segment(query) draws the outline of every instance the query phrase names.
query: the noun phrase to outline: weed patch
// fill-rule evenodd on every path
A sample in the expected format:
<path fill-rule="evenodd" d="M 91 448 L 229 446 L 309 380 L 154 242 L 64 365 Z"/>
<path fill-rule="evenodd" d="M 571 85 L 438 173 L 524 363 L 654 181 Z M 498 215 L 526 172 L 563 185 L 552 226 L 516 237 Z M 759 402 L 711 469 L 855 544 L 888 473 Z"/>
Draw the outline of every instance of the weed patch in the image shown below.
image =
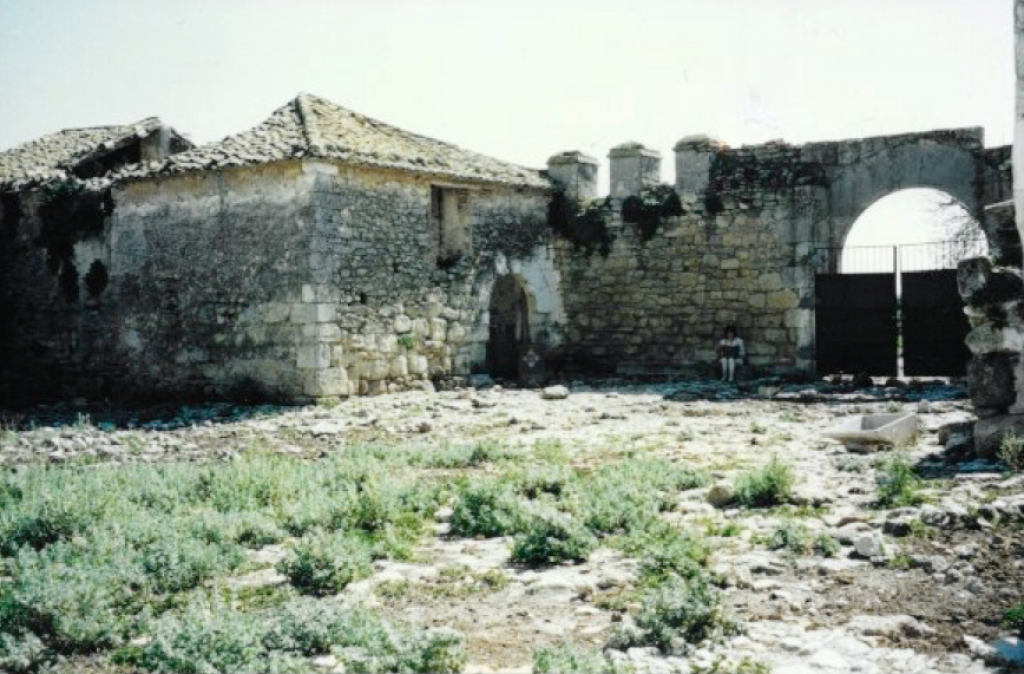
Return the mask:
<path fill-rule="evenodd" d="M 792 467 L 774 455 L 769 462 L 761 467 L 742 474 L 735 479 L 734 488 L 736 501 L 742 505 L 749 507 L 767 507 L 779 505 L 788 501 L 791 495 L 796 478 Z"/>

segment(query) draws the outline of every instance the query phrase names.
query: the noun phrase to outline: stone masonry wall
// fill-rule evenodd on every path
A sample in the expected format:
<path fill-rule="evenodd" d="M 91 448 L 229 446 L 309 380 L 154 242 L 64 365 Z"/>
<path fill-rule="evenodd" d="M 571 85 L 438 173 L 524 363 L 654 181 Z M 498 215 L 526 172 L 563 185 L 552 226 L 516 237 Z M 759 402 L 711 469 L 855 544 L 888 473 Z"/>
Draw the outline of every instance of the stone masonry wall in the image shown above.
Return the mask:
<path fill-rule="evenodd" d="M 309 240 L 312 217 L 309 190 L 314 179 L 299 162 L 128 183 L 115 192 L 116 207 L 111 230 L 111 302 L 118 308 L 112 336 L 129 367 L 128 384 L 158 395 L 256 393 L 291 396 L 302 393 L 303 382 L 296 366 L 302 337 L 316 317 L 318 306 L 303 301 L 302 287 L 309 282 Z"/>
<path fill-rule="evenodd" d="M 36 382 L 45 397 L 266 395 L 294 399 L 397 390 L 480 370 L 485 360 L 490 290 L 500 274 L 517 274 L 523 284 L 533 284 L 532 329 L 540 343 L 554 343 L 560 333 L 560 298 L 545 218 L 548 192 L 491 185 L 444 185 L 458 191 L 470 231 L 470 246 L 458 260 L 439 260 L 439 229 L 431 214 L 431 179 L 413 174 L 306 161 L 127 182 L 113 190 L 113 211 L 100 234 L 74 246 L 79 285 L 93 260 L 101 260 L 110 278 L 101 296 L 73 302 L 62 299 L 59 278 L 47 269 L 46 252 L 34 244 L 41 228 L 30 197 L 14 244 L 3 247 L 4 281 L 18 292 L 5 293 L 5 315 L 17 319 L 2 360 L 9 397 L 25 401 L 24 383 Z"/>
<path fill-rule="evenodd" d="M 505 187 L 443 184 L 442 188 L 464 192 L 462 204 L 471 223 L 470 248 L 455 261 L 439 261 L 438 224 L 430 219 L 432 181 L 428 177 L 339 166 L 324 165 L 313 191 L 315 226 L 311 255 L 312 293 L 337 319 L 322 326 L 307 347 L 315 350 L 318 365 L 323 367 L 310 394 L 377 393 L 416 385 L 420 381 L 468 374 L 484 365 L 489 292 L 499 274 L 509 273 L 508 260 L 527 263 L 538 256 L 542 266 L 549 240 L 545 218 L 548 194 L 539 190 L 520 191 Z M 550 312 L 537 311 L 533 321 L 539 338 L 558 321 Z M 552 302 L 550 290 L 541 301 L 541 307 Z"/>
<path fill-rule="evenodd" d="M 723 328 L 734 324 L 747 342 L 751 364 L 774 370 L 794 369 L 798 364 L 799 326 L 806 319 L 800 309 L 792 271 L 793 250 L 777 233 L 790 216 L 788 200 L 775 193 L 759 192 L 746 201 L 725 199 L 720 211 L 712 215 L 692 195 L 683 198 L 685 214 L 664 220 L 654 237 L 645 242 L 636 225 L 624 223 L 618 214 L 608 224 L 615 239 L 607 256 L 595 251 L 589 254 L 565 241 L 560 244 L 569 325 L 565 355 L 570 367 L 625 374 L 687 372 L 707 373 Z"/>

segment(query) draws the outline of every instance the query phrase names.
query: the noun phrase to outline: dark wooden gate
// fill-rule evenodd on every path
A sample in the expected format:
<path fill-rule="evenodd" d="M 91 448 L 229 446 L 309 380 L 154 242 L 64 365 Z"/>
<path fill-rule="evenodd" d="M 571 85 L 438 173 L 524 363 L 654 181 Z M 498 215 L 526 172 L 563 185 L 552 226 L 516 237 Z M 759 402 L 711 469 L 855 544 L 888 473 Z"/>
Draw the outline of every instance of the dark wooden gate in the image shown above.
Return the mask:
<path fill-rule="evenodd" d="M 958 293 L 955 268 L 929 271 L 902 272 L 902 324 L 904 371 L 905 376 L 964 376 L 969 354 L 965 339 L 970 327 L 963 310 L 963 303 Z"/>
<path fill-rule="evenodd" d="M 817 274 L 815 278 L 816 306 L 816 317 L 815 321 L 817 370 L 819 375 L 865 373 L 876 376 L 897 376 L 897 310 L 895 273 L 862 273 L 836 274 Z"/>

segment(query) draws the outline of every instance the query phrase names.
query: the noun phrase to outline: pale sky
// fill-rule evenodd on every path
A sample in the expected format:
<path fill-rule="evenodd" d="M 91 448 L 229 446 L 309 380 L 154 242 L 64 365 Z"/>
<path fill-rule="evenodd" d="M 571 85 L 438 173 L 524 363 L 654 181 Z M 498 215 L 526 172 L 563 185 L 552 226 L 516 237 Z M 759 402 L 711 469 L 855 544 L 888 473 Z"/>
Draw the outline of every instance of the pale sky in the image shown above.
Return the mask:
<path fill-rule="evenodd" d="M 604 183 L 610 146 L 636 140 L 663 152 L 663 179 L 673 180 L 672 144 L 683 136 L 705 132 L 735 146 L 778 138 L 800 142 L 965 126 L 984 126 L 989 146 L 1012 142 L 1013 86 L 1012 0 L 366 0 L 0 0 L 0 150 L 62 128 L 130 122 L 156 114 L 197 142 L 209 142 L 253 126 L 300 91 L 307 91 L 386 122 L 537 169 L 555 152 L 578 148 L 601 159 Z"/>

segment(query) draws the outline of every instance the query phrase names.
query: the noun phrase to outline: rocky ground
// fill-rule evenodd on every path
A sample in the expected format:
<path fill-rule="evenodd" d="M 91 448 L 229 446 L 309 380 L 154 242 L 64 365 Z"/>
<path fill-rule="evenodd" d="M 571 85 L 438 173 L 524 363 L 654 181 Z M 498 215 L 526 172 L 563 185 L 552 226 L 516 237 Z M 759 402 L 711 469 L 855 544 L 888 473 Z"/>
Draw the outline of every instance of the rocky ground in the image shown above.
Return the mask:
<path fill-rule="evenodd" d="M 711 567 L 721 581 L 741 632 L 687 653 L 667 655 L 649 647 L 610 652 L 640 672 L 774 672 L 781 674 L 860 672 L 996 672 L 1022 653 L 1001 618 L 1024 594 L 1024 479 L 985 462 L 947 463 L 937 439 L 940 426 L 972 418 L 961 391 L 950 387 L 850 389 L 830 386 L 790 387 L 769 383 L 738 388 L 715 383 L 674 384 L 572 386 L 567 396 L 548 399 L 538 391 L 494 387 L 357 398 L 326 406 L 296 407 L 214 405 L 129 411 L 66 406 L 5 414 L 0 439 L 0 465 L 11 468 L 26 462 L 220 460 L 256 447 L 311 457 L 342 450 L 354 440 L 425 444 L 487 438 L 515 445 L 558 445 L 574 467 L 591 467 L 627 454 L 660 456 L 710 471 L 714 485 L 681 493 L 678 506 L 665 517 L 706 534 L 714 547 Z M 373 576 L 346 587 L 344 601 L 366 603 L 417 625 L 454 627 L 467 635 L 471 672 L 530 671 L 534 647 L 566 640 L 601 647 L 615 624 L 629 618 L 638 561 L 602 547 L 586 563 L 529 570 L 509 564 L 509 539 L 465 539 L 446 536 L 448 511 L 443 508 L 413 562 L 378 561 Z M 922 428 L 909 453 L 924 481 L 919 506 L 877 508 L 877 453 L 855 453 L 821 433 L 849 414 L 897 411 L 918 412 Z M 743 509 L 728 502 L 735 475 L 776 455 L 793 466 L 798 480 L 790 505 L 766 509 Z M 779 527 L 832 535 L 841 544 L 833 556 L 772 545 Z M 271 586 L 284 580 L 272 568 L 283 552 L 274 545 L 256 553 L 253 569 L 233 581 L 240 585 Z M 328 656 L 319 663 L 328 671 L 337 664 Z"/>

